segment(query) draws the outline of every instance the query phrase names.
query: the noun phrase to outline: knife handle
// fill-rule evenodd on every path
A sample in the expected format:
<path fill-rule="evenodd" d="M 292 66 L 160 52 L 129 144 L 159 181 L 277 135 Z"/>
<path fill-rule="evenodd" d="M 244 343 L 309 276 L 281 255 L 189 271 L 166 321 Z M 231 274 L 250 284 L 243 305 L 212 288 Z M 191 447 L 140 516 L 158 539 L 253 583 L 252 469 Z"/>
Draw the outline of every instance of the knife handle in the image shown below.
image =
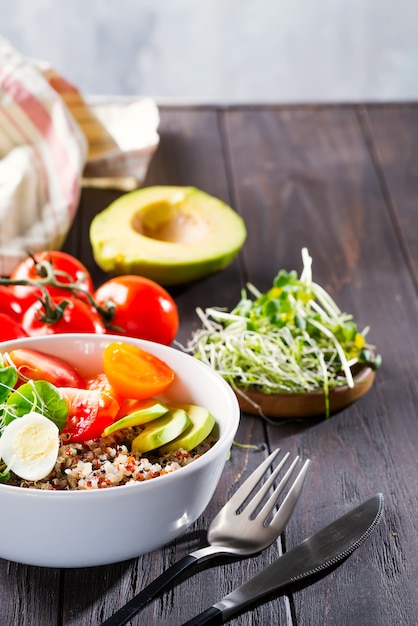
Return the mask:
<path fill-rule="evenodd" d="M 182 626 L 202 626 L 206 625 L 217 626 L 224 624 L 224 621 L 222 611 L 214 606 L 212 606 L 205 611 L 199 615 L 193 618 Z"/>
<path fill-rule="evenodd" d="M 100 626 L 123 626 L 128 622 L 149 602 L 170 583 L 179 575 L 194 564 L 198 559 L 194 556 L 190 554 L 181 559 L 166 570 L 157 578 L 148 585 L 131 600 L 104 622 Z"/>

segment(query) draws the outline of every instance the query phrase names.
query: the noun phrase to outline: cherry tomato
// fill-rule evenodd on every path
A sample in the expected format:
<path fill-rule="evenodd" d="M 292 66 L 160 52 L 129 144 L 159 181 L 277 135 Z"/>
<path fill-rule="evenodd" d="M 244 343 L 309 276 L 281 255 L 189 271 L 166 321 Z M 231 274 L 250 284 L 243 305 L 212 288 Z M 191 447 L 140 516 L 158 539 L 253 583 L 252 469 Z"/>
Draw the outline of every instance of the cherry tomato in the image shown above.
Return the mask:
<path fill-rule="evenodd" d="M 86 389 L 94 390 L 98 390 L 107 394 L 111 396 L 117 400 L 120 405 L 124 402 L 124 398 L 114 390 L 107 377 L 104 372 L 101 372 L 90 378 L 85 381 L 85 385 Z"/>
<path fill-rule="evenodd" d="M 94 291 L 93 281 L 86 267 L 76 258 L 62 251 L 43 251 L 28 257 L 19 263 L 14 269 L 10 276 L 11 280 L 26 280 L 28 279 L 37 281 L 43 277 L 41 269 L 36 265 L 46 262 L 51 263 L 57 279 L 62 284 L 79 281 L 79 287 L 85 291 L 92 294 Z M 17 297 L 34 301 L 36 297 L 42 295 L 42 291 L 38 288 L 31 286 L 22 286 L 16 285 L 12 287 Z M 48 286 L 48 291 L 51 295 L 68 296 L 69 292 L 58 287 Z"/>
<path fill-rule="evenodd" d="M 83 388 L 85 384 L 83 379 L 77 370 L 60 358 L 49 355 L 39 351 L 25 348 L 18 348 L 9 352 L 8 356 L 17 369 L 21 377 L 25 379 L 38 380 L 45 380 L 58 387 L 79 387 Z"/>
<path fill-rule="evenodd" d="M 104 392 L 116 399 L 120 406 L 117 418 L 118 420 L 136 411 L 138 411 L 150 406 L 155 402 L 155 399 L 135 399 L 123 397 L 123 396 L 115 391 L 104 372 L 101 372 L 93 377 L 86 380 L 86 388 L 99 390 Z"/>
<path fill-rule="evenodd" d="M 114 396 L 115 398 L 116 393 L 112 387 L 107 377 L 104 373 L 105 372 L 101 372 L 91 377 L 86 379 L 85 384 L 85 388 L 92 390 L 99 390 Z"/>
<path fill-rule="evenodd" d="M 114 422 L 119 410 L 119 404 L 113 397 L 99 390 L 91 390 L 65 387 L 60 390 L 69 407 L 69 413 L 66 425 L 62 431 L 62 433 L 69 435 L 68 442 L 82 442 L 100 437 L 104 430 Z"/>
<path fill-rule="evenodd" d="M 136 346 L 119 342 L 113 342 L 104 348 L 103 358 L 104 372 L 115 391 L 124 397 L 141 400 L 149 398 L 163 391 L 170 385 L 174 378 L 174 371 L 164 362 L 154 355 L 147 352 Z"/>
<path fill-rule="evenodd" d="M 179 319 L 177 306 L 168 292 L 162 287 L 150 279 L 138 276 L 127 275 L 110 279 L 99 287 L 94 294 L 95 301 L 101 306 L 106 306 L 110 300 L 115 304 L 115 313 L 111 322 L 112 326 L 118 327 L 120 330 L 107 329 L 109 333 L 122 335 L 154 341 L 162 344 L 169 345 L 175 337 L 179 326 Z"/>
<path fill-rule="evenodd" d="M 65 307 L 61 318 L 56 321 L 43 321 L 43 317 L 46 313 L 44 304 L 38 300 L 30 306 L 24 314 L 22 320 L 22 325 L 26 332 L 31 336 L 40 336 L 64 333 L 106 333 L 106 328 L 98 312 L 92 307 L 85 302 L 76 298 L 66 297 L 64 301 L 69 302 Z M 56 308 L 60 306 L 63 301 L 63 297 L 52 297 L 51 301 L 53 309 L 56 313 Z"/>
<path fill-rule="evenodd" d="M 0 341 L 4 341 L 12 339 L 20 338 L 28 336 L 27 332 L 23 328 L 19 322 L 8 315 L 0 312 Z"/>
<path fill-rule="evenodd" d="M 20 322 L 22 315 L 24 302 L 18 298 L 14 291 L 13 287 L 4 285 L 0 285 L 0 313 L 7 315 Z"/>

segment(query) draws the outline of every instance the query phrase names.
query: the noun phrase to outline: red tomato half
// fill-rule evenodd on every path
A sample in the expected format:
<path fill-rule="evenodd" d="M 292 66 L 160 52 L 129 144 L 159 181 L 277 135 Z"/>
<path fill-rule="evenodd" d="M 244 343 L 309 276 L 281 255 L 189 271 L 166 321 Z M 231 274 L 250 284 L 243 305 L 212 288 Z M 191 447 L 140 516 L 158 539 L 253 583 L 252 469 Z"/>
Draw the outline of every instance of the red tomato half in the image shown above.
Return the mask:
<path fill-rule="evenodd" d="M 118 412 L 117 419 L 119 419 L 136 411 L 141 410 L 152 405 L 156 401 L 153 399 L 142 400 L 127 398 L 116 392 L 110 383 L 106 375 L 103 371 L 95 376 L 86 380 L 86 389 L 92 389 L 99 390 L 106 393 L 116 399 L 120 407 Z"/>
<path fill-rule="evenodd" d="M 61 359 L 35 350 L 24 348 L 19 348 L 9 352 L 8 356 L 17 369 L 19 373 L 24 379 L 39 380 L 45 380 L 58 387 L 84 387 L 85 384 L 83 379 L 76 369 Z"/>
<path fill-rule="evenodd" d="M 65 299 L 68 303 L 64 310 L 62 317 L 57 321 L 52 322 L 42 321 L 42 318 L 45 314 L 45 308 L 41 301 L 37 301 L 30 306 L 24 314 L 22 320 L 22 325 L 26 332 L 31 336 L 40 336 L 64 333 L 106 333 L 106 328 L 100 316 L 96 310 L 85 302 L 76 298 L 66 297 Z M 60 305 L 63 301 L 63 297 L 52 297 L 51 301 L 54 308 Z"/>
<path fill-rule="evenodd" d="M 0 341 L 4 341 L 12 339 L 20 338 L 28 336 L 28 335 L 19 322 L 14 319 L 8 315 L 0 312 Z"/>
<path fill-rule="evenodd" d="M 66 425 L 62 431 L 63 434 L 69 435 L 68 442 L 82 443 L 82 442 L 100 437 L 106 427 L 110 426 L 114 422 L 119 410 L 119 404 L 113 397 L 99 390 L 91 390 L 65 387 L 60 390 L 69 407 L 69 413 Z"/>
<path fill-rule="evenodd" d="M 162 344 L 169 345 L 175 337 L 179 326 L 179 319 L 177 306 L 169 293 L 162 287 L 153 281 L 143 277 L 127 275 L 110 279 L 97 289 L 94 296 L 95 301 L 101 306 L 106 306 L 110 300 L 115 304 L 115 312 L 111 325 L 117 327 L 121 330 L 108 329 L 108 333 L 117 334 L 154 341 Z"/>
<path fill-rule="evenodd" d="M 116 393 L 113 389 L 107 377 L 104 372 L 100 372 L 92 377 L 86 379 L 85 384 L 85 388 L 92 390 L 99 390 L 115 397 L 116 397 Z"/>
<path fill-rule="evenodd" d="M 37 281 L 43 277 L 42 272 L 42 267 L 38 265 L 47 262 L 51 263 L 57 280 L 63 284 L 79 281 L 79 287 L 84 290 L 92 294 L 94 290 L 93 281 L 86 267 L 76 258 L 62 251 L 43 251 L 33 255 L 36 261 L 36 265 L 32 257 L 28 257 L 19 263 L 14 269 L 10 276 L 11 280 L 26 280 L 28 279 Z M 42 295 L 42 291 L 36 287 L 30 286 L 12 286 L 18 298 L 24 299 L 28 298 L 34 300 L 38 295 Z M 46 287 L 51 295 L 57 295 L 61 297 L 69 295 L 69 292 L 56 287 Z"/>
<path fill-rule="evenodd" d="M 113 397 L 120 405 L 124 402 L 124 398 L 114 390 L 107 377 L 104 372 L 100 372 L 100 373 L 92 377 L 85 380 L 85 388 L 91 390 L 98 390 L 107 394 Z"/>

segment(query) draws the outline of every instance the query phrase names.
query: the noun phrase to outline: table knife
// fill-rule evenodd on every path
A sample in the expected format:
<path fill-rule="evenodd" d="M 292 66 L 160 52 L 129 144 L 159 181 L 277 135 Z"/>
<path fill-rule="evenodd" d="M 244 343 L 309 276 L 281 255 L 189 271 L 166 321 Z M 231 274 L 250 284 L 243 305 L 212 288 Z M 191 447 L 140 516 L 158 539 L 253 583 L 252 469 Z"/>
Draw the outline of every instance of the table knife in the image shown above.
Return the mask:
<path fill-rule="evenodd" d="M 344 560 L 366 540 L 376 527 L 380 520 L 383 509 L 383 495 L 379 493 L 374 496 L 306 539 L 301 543 L 284 554 L 260 573 L 239 587 L 202 613 L 189 621 L 182 626 L 201 626 L 209 624 L 213 626 L 223 624 L 230 618 L 250 605 L 276 591 L 310 576 L 316 575 L 337 564 Z"/>

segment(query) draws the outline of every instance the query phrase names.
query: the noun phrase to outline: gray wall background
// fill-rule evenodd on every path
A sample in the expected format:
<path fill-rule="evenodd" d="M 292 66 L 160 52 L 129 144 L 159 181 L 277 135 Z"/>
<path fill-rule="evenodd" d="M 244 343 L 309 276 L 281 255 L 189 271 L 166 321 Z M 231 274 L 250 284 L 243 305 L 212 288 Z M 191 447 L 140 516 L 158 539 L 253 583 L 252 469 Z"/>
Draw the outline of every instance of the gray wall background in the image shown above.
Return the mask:
<path fill-rule="evenodd" d="M 396 101 L 418 99 L 418 4 L 412 0 L 75 0 L 0 0 L 0 33 L 24 54 L 46 60 L 87 94 L 151 95 L 160 101 L 267 102 Z"/>

